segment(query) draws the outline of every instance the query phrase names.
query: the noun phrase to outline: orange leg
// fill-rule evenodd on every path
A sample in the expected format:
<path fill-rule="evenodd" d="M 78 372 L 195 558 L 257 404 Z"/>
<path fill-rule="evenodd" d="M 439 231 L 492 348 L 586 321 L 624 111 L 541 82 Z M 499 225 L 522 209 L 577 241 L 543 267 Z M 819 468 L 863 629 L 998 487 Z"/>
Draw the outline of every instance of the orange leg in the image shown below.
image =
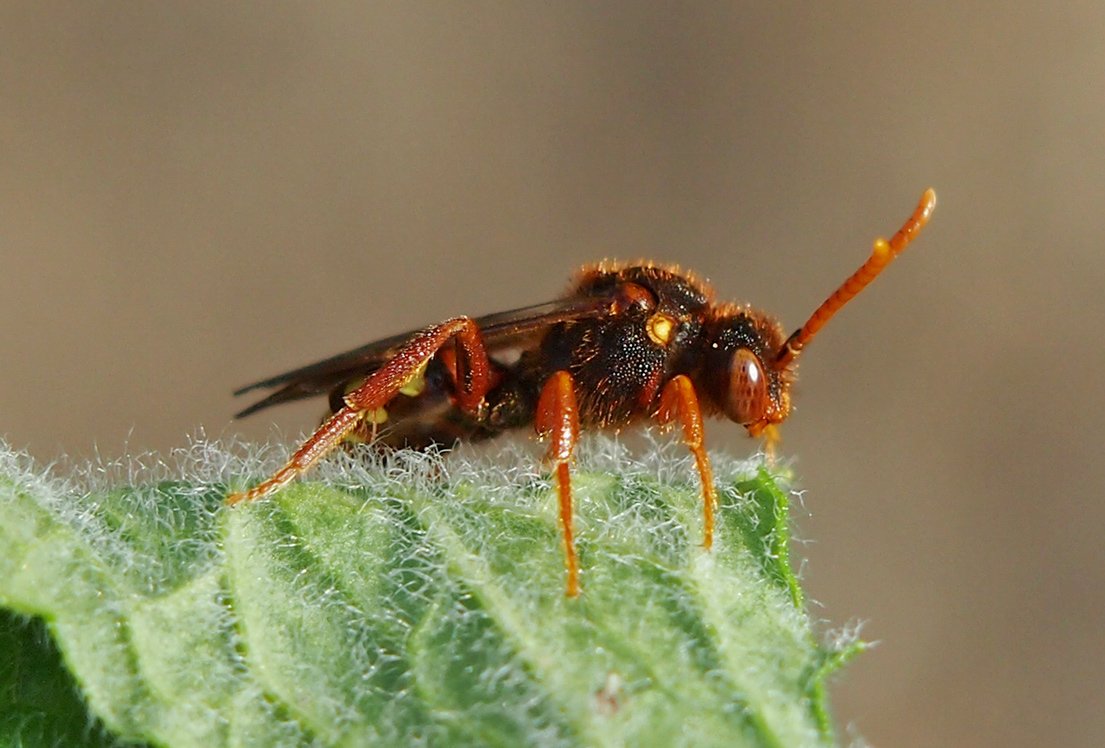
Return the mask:
<path fill-rule="evenodd" d="M 477 413 L 489 388 L 490 366 L 480 333 L 475 323 L 467 317 L 456 317 L 422 331 L 401 347 L 390 360 L 344 397 L 345 405 L 333 414 L 308 438 L 283 467 L 268 479 L 247 491 L 230 494 L 226 503 L 231 504 L 263 498 L 281 488 L 305 472 L 334 449 L 369 416 L 373 416 L 381 409 L 403 388 L 420 375 L 423 368 L 438 351 L 452 339 L 456 340 L 456 402 L 463 411 Z"/>
<path fill-rule="evenodd" d="M 662 425 L 668 425 L 678 418 L 682 428 L 684 442 L 693 454 L 701 480 L 704 503 L 704 537 L 703 546 L 707 549 L 712 548 L 714 524 L 714 512 L 717 502 L 711 469 L 704 445 L 704 427 L 700 406 L 691 380 L 686 375 L 678 375 L 668 382 L 662 390 L 657 418 Z"/>
<path fill-rule="evenodd" d="M 576 555 L 572 525 L 572 503 L 569 466 L 573 450 L 579 436 L 579 418 L 572 377 L 567 371 L 559 371 L 552 375 L 543 386 L 538 403 L 535 418 L 535 428 L 540 436 L 551 438 L 546 458 L 555 463 L 556 469 L 567 578 L 566 596 L 577 597 L 580 591 L 578 559 Z"/>

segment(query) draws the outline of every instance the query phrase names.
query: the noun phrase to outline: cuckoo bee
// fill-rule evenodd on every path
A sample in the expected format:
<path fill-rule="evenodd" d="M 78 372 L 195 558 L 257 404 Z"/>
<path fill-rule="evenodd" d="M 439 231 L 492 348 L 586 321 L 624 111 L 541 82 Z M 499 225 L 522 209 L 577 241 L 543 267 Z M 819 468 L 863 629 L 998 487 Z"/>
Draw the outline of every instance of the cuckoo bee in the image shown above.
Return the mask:
<path fill-rule="evenodd" d="M 776 426 L 789 416 L 797 357 L 821 328 L 906 248 L 926 224 L 935 206 L 935 193 L 925 191 L 915 211 L 890 240 L 876 239 L 870 257 L 815 310 L 805 324 L 787 337 L 773 317 L 747 306 L 716 302 L 710 286 L 677 268 L 648 262 L 624 263 L 603 262 L 582 268 L 565 294 L 553 301 L 481 317 L 458 316 L 420 330 L 396 335 L 241 388 L 235 394 L 273 388 L 269 395 L 238 413 L 239 418 L 276 404 L 328 394 L 331 414 L 275 474 L 252 488 L 227 497 L 230 504 L 260 499 L 287 485 L 348 439 L 359 438 L 382 446 L 418 448 L 493 437 L 505 431 L 531 426 L 548 442 L 547 457 L 556 475 L 569 597 L 580 594 L 579 572 L 572 527 L 571 460 L 581 429 L 622 427 L 650 419 L 678 427 L 695 460 L 703 494 L 705 548 L 712 546 L 716 495 L 704 441 L 703 416 L 722 415 L 745 427 L 750 435 L 771 439 Z"/>

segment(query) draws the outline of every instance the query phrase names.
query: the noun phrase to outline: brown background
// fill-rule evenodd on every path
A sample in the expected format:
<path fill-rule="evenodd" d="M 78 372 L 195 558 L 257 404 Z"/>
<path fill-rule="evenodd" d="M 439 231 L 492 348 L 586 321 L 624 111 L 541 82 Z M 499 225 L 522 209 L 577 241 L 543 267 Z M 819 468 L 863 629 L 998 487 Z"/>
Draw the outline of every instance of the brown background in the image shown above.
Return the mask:
<path fill-rule="evenodd" d="M 0 433 L 38 458 L 170 449 L 202 426 L 208 435 L 294 433 L 315 423 L 317 402 L 232 424 L 234 386 L 383 335 L 459 313 L 485 313 L 557 294 L 575 265 L 604 256 L 650 256 L 697 269 L 725 296 L 771 310 L 794 327 L 865 254 L 874 236 L 893 230 L 929 184 L 942 200 L 929 232 L 888 274 L 829 328 L 805 356 L 797 411 L 783 433 L 807 492 L 799 520 L 814 612 L 838 626 L 859 619 L 880 646 L 858 660 L 835 690 L 838 719 L 878 745 L 1096 745 L 1105 741 L 1105 576 L 1101 396 L 1105 207 L 1105 4 L 869 3 L 846 4 L 430 4 L 397 8 L 259 4 L 3 5 L 0 26 Z M 754 448 L 734 427 L 718 423 L 709 432 L 713 448 L 742 454 Z"/>

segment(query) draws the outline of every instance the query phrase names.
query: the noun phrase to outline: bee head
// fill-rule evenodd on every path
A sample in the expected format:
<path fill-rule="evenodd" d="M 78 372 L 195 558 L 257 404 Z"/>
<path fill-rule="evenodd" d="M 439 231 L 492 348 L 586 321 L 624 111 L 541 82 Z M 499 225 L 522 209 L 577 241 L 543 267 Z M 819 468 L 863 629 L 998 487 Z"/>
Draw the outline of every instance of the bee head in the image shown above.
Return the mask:
<path fill-rule="evenodd" d="M 784 421 L 790 412 L 789 386 L 793 380 L 793 366 L 775 366 L 776 355 L 786 341 L 781 329 L 772 319 L 743 308 L 736 313 L 722 315 L 710 327 L 710 341 L 705 360 L 704 381 L 708 398 L 731 420 L 744 426 L 752 436 L 758 436 L 766 427 Z"/>

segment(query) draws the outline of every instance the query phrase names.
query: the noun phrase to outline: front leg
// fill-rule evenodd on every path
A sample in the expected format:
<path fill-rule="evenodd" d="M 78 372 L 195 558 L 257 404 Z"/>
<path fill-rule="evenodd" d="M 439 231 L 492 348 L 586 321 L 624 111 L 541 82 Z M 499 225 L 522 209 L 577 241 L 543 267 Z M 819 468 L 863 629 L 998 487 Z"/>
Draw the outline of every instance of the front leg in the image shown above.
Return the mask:
<path fill-rule="evenodd" d="M 704 504 L 704 537 L 703 546 L 707 549 L 712 548 L 714 524 L 714 512 L 717 502 L 711 467 L 704 446 L 704 427 L 700 406 L 691 380 L 686 375 L 678 375 L 668 382 L 662 390 L 659 408 L 656 415 L 659 422 L 666 427 L 678 418 L 682 427 L 683 440 L 694 456 L 701 481 Z"/>
<path fill-rule="evenodd" d="M 490 386 L 490 363 L 477 325 L 468 317 L 457 317 L 426 329 L 402 346 L 391 359 L 345 396 L 343 406 L 334 413 L 305 441 L 284 466 L 268 479 L 247 491 L 234 493 L 226 499 L 231 504 L 263 498 L 281 488 L 300 476 L 333 450 L 367 418 L 382 420 L 380 411 L 404 388 L 418 378 L 431 358 L 448 342 L 455 339 L 457 347 L 455 384 L 457 405 L 467 413 L 477 414 Z"/>

